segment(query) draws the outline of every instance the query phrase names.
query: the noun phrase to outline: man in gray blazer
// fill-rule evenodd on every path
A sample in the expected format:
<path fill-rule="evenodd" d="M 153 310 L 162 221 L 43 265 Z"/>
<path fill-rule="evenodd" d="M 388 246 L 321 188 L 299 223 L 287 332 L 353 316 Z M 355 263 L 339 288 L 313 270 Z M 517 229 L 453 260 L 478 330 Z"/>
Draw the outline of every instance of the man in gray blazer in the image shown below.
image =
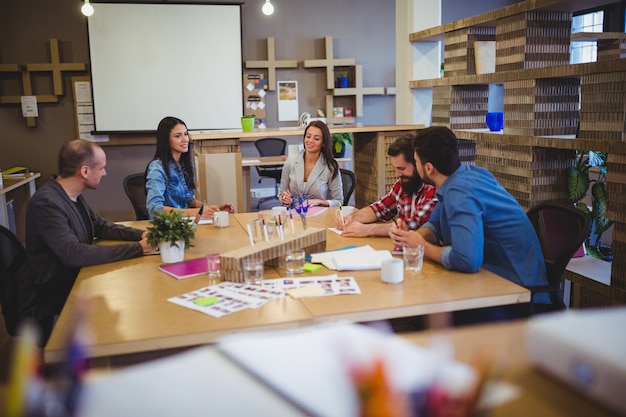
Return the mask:
<path fill-rule="evenodd" d="M 26 276 L 20 287 L 20 319 L 35 321 L 41 333 L 40 346 L 44 346 L 52 330 L 55 318 L 61 311 L 81 267 L 123 260 L 139 256 L 152 250 L 146 240 L 146 231 L 115 224 L 94 213 L 87 204 L 81 194 L 85 189 L 96 189 L 105 173 L 106 155 L 100 146 L 85 140 L 73 140 L 64 144 L 59 155 L 59 174 L 50 178 L 33 196 L 29 202 L 26 215 L 26 245 L 27 257 Z M 133 242 L 113 245 L 93 245 L 96 239 L 124 240 Z"/>

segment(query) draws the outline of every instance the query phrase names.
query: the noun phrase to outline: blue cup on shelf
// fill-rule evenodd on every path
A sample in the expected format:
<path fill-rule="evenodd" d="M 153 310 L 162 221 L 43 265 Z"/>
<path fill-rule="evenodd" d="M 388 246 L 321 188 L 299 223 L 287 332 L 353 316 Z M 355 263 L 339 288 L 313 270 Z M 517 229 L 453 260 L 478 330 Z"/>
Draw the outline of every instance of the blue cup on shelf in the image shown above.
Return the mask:
<path fill-rule="evenodd" d="M 504 119 L 503 112 L 488 112 L 486 116 L 486 124 L 490 131 L 502 131 L 504 123 Z"/>

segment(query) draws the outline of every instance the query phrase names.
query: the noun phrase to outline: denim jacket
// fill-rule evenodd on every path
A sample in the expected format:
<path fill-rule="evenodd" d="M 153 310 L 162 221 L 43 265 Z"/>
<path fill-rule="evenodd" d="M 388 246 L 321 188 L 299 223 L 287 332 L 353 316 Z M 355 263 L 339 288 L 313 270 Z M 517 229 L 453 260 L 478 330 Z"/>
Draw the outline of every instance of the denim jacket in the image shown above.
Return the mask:
<path fill-rule="evenodd" d="M 171 178 L 168 181 L 164 167 L 161 160 L 156 159 L 149 164 L 147 172 L 147 180 L 146 184 L 147 196 L 146 206 L 151 219 L 153 211 L 162 211 L 164 206 L 179 208 L 188 208 L 189 204 L 194 198 L 194 190 L 189 189 L 185 180 L 184 172 L 181 166 L 173 161 L 169 163 L 169 170 Z"/>

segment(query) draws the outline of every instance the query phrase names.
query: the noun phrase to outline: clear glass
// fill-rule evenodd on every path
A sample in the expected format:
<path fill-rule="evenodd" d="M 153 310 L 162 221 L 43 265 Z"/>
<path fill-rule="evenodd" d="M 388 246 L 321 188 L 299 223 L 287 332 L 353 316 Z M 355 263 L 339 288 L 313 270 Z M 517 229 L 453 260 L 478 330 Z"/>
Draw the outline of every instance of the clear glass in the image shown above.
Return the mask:
<path fill-rule="evenodd" d="M 419 272 L 422 270 L 424 251 L 423 245 L 419 245 L 415 246 L 403 246 L 403 254 L 405 271 L 412 272 Z"/>
<path fill-rule="evenodd" d="M 262 285 L 264 268 L 263 270 L 263 261 L 259 259 L 250 259 L 243 262 L 244 272 L 244 280 L 247 285 Z"/>
<path fill-rule="evenodd" d="M 214 278 L 219 278 L 220 276 L 220 255 L 218 254 L 209 254 L 208 256 L 207 254 L 208 264 L 208 268 L 209 272 L 208 273 L 209 277 Z"/>
<path fill-rule="evenodd" d="M 300 274 L 304 272 L 305 256 L 305 250 L 288 250 L 286 258 L 286 266 L 287 274 L 290 275 L 296 274 Z"/>

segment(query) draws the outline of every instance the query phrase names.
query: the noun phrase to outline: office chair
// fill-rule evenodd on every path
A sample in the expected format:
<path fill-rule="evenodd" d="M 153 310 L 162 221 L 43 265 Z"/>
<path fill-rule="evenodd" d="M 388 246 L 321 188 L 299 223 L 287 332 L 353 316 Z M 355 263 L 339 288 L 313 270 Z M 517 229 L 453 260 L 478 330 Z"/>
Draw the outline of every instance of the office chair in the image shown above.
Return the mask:
<path fill-rule="evenodd" d="M 265 138 L 254 141 L 254 143 L 261 157 L 284 155 L 287 141 L 281 138 Z M 282 165 L 257 166 L 255 167 L 260 178 L 258 182 L 261 183 L 263 178 L 273 178 L 275 181 L 275 191 L 274 196 L 262 198 L 258 201 L 257 208 L 259 208 L 263 202 L 273 199 L 277 199 L 277 196 L 282 173 Z"/>
<path fill-rule="evenodd" d="M 578 248 L 582 245 L 589 233 L 591 220 L 589 215 L 573 206 L 559 202 L 545 202 L 537 205 L 528 210 L 527 215 L 537 234 L 541 246 L 547 272 L 548 285 L 542 286 L 527 286 L 531 294 L 547 292 L 550 296 L 551 304 L 547 310 L 559 310 L 565 308 L 562 293 L 562 277 L 568 263 Z M 529 314 L 535 314 L 535 309 L 531 301 Z"/>
<path fill-rule="evenodd" d="M 12 336 L 17 336 L 19 317 L 18 295 L 19 287 L 19 283 L 23 278 L 25 273 L 26 259 L 26 255 L 25 248 L 12 231 L 0 225 L 0 305 L 8 334 Z"/>
<path fill-rule="evenodd" d="M 145 187 L 146 181 L 144 173 L 139 173 L 135 174 L 131 174 L 126 177 L 123 182 L 125 192 L 131 203 L 135 212 L 136 220 L 148 220 L 149 218 L 148 212 L 146 206 L 146 189 Z"/>
<path fill-rule="evenodd" d="M 340 168 L 340 172 L 342 180 L 343 188 L 344 199 L 343 204 L 348 205 L 352 194 L 354 191 L 356 184 L 356 178 L 355 174 L 351 171 L 346 169 Z"/>

